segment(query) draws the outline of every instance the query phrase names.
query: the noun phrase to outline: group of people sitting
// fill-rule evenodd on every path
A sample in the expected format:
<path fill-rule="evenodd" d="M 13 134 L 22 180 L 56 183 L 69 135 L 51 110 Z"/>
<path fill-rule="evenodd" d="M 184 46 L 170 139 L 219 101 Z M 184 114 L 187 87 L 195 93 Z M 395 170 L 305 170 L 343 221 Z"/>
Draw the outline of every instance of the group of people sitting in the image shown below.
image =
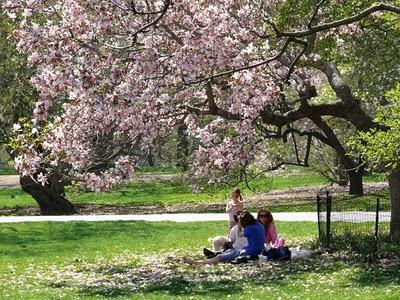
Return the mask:
<path fill-rule="evenodd" d="M 229 215 L 229 234 L 222 246 L 221 251 L 212 251 L 206 248 L 203 249 L 206 259 L 198 261 L 188 258 L 184 258 L 185 262 L 191 264 L 216 264 L 222 262 L 233 262 L 238 260 L 238 258 L 246 257 L 246 259 L 257 259 L 260 254 L 266 254 L 273 248 L 282 248 L 282 240 L 278 240 L 273 217 L 270 211 L 265 209 L 259 210 L 256 218 L 248 211 L 244 210 L 244 205 L 240 190 L 237 188 L 231 192 L 231 199 L 227 202 L 226 211 Z M 215 241 L 220 240 L 224 237 L 218 237 Z"/>

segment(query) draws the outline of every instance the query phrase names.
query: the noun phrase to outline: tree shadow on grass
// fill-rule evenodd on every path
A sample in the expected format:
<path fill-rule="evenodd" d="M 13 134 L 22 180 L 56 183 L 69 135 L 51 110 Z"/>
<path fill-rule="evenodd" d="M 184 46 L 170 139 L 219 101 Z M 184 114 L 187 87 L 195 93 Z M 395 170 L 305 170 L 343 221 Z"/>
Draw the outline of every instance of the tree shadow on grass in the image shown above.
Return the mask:
<path fill-rule="evenodd" d="M 293 281 L 302 282 L 302 278 L 308 273 L 318 273 L 322 274 L 335 272 L 341 269 L 342 266 L 333 264 L 325 265 L 323 269 L 317 261 L 312 261 L 308 262 L 283 262 L 274 264 L 272 267 L 267 265 L 261 265 L 256 262 L 247 264 L 242 266 L 225 265 L 225 270 L 217 269 L 213 273 L 203 267 L 190 268 L 185 271 L 179 270 L 174 270 L 170 275 L 165 277 L 160 280 L 155 280 L 151 274 L 155 272 L 155 270 L 142 271 L 142 276 L 147 278 L 147 281 L 138 282 L 133 286 L 129 284 L 125 287 L 109 287 L 113 285 L 109 283 L 98 284 L 94 286 L 79 286 L 79 293 L 83 295 L 112 297 L 119 296 L 132 296 L 136 294 L 166 294 L 174 296 L 190 295 L 199 296 L 226 297 L 227 295 L 240 294 L 244 291 L 246 285 L 256 286 L 261 284 L 265 285 L 285 287 Z M 237 276 L 226 276 L 231 273 Z"/>
<path fill-rule="evenodd" d="M 373 286 L 375 287 L 391 285 L 400 285 L 400 276 L 399 278 L 400 271 L 400 264 L 399 262 L 386 266 L 379 264 L 374 264 L 363 268 L 355 277 L 354 282 L 361 286 Z"/>
<path fill-rule="evenodd" d="M 74 286 L 80 295 L 91 296 L 102 296 L 107 297 L 145 295 L 168 295 L 177 297 L 186 295 L 210 297 L 216 298 L 231 295 L 239 295 L 249 290 L 257 291 L 258 286 L 277 288 L 284 290 L 294 285 L 301 292 L 303 284 L 309 278 L 313 278 L 315 284 L 324 288 L 322 282 L 328 278 L 334 280 L 343 270 L 355 268 L 357 272 L 351 272 L 344 280 L 345 286 L 354 286 L 360 288 L 364 286 L 386 286 L 400 283 L 398 276 L 400 270 L 399 263 L 386 268 L 381 265 L 373 265 L 355 260 L 346 261 L 337 257 L 333 258 L 315 257 L 313 259 L 307 260 L 273 263 L 275 264 L 253 262 L 243 265 L 235 266 L 228 264 L 221 268 L 217 267 L 206 268 L 202 267 L 186 268 L 170 265 L 164 269 L 158 266 L 148 266 L 148 269 L 131 267 L 113 268 L 112 264 L 107 267 L 109 271 L 104 272 L 101 266 L 89 269 L 100 277 L 105 275 L 105 279 L 91 285 L 83 285 L 79 283 L 63 282 L 64 286 Z M 155 276 L 161 271 L 167 271 L 168 275 L 159 277 Z M 338 287 L 343 286 L 343 278 L 337 278 Z M 112 277 L 114 272 L 118 273 L 116 277 Z M 120 281 L 121 277 L 125 277 L 124 281 Z M 59 288 L 63 286 L 53 286 Z"/>
<path fill-rule="evenodd" d="M 193 295 L 202 296 L 224 297 L 231 294 L 237 294 L 243 291 L 243 287 L 240 283 L 227 280 L 223 280 L 215 282 L 203 282 L 200 289 L 198 283 L 181 278 L 174 277 L 164 281 L 151 283 L 144 288 L 134 290 L 127 288 L 121 288 L 117 287 L 113 288 L 91 287 L 85 287 L 80 290 L 80 295 L 91 296 L 102 296 L 106 297 L 127 296 L 133 296 L 139 294 L 166 294 L 173 296 Z"/>
<path fill-rule="evenodd" d="M 186 280 L 182 278 L 173 278 L 162 284 L 156 283 L 151 284 L 142 291 L 144 293 L 155 293 L 159 292 L 163 293 L 167 293 L 170 295 L 183 295 L 187 294 L 196 295 L 205 295 L 209 294 L 215 296 L 227 296 L 225 295 L 240 293 L 243 289 L 243 285 L 239 282 L 232 280 L 227 280 L 225 279 L 217 281 L 204 281 L 200 283 L 195 282 Z"/>

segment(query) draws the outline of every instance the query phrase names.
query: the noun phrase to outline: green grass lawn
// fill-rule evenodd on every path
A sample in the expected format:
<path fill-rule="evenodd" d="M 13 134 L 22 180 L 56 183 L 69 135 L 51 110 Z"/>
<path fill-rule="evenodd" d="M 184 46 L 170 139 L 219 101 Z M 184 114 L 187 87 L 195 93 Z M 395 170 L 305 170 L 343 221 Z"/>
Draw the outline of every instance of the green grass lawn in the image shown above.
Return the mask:
<path fill-rule="evenodd" d="M 67 194 L 69 199 L 76 204 L 84 204 L 88 203 L 92 204 L 113 205 L 156 205 L 164 207 L 175 205 L 196 204 L 207 204 L 224 203 L 230 194 L 230 189 L 226 188 L 210 191 L 205 191 L 201 193 L 193 193 L 190 187 L 181 180 L 168 180 L 156 179 L 158 180 L 134 181 L 119 187 L 118 189 L 105 193 L 87 193 L 75 194 L 71 192 Z M 326 179 L 313 172 L 306 171 L 308 173 L 291 173 L 272 178 L 262 178 L 251 183 L 259 191 L 267 191 L 271 189 L 283 189 L 308 186 L 313 186 L 327 184 Z M 0 189 L 0 208 L 10 208 L 36 206 L 36 202 L 27 194 L 20 189 Z M 311 203 L 300 206 L 289 206 L 275 207 L 277 211 L 300 211 L 315 209 L 315 204 Z M 378 176 L 366 176 L 364 181 L 375 181 L 379 179 Z M 243 184 L 241 187 L 245 195 L 252 194 Z"/>
<path fill-rule="evenodd" d="M 315 256 L 310 260 L 273 263 L 257 262 L 234 266 L 230 264 L 223 264 L 212 267 L 191 267 L 176 261 L 184 254 L 201 258 L 201 248 L 209 245 L 207 237 L 226 233 L 226 222 L 181 223 L 161 222 L 154 223 L 142 222 L 104 222 L 96 223 L 74 222 L 72 223 L 42 223 L 2 224 L 0 228 L 0 299 L 106 299 L 110 298 L 123 299 L 170 299 L 174 298 L 195 299 L 213 299 L 220 298 L 243 299 L 264 299 L 268 298 L 297 299 L 351 299 L 356 298 L 379 299 L 398 299 L 400 295 L 399 264 L 368 264 L 355 259 L 351 256 L 329 255 Z M 308 222 L 277 222 L 278 231 L 286 237 L 288 244 L 295 245 L 302 244 L 307 247 L 316 236 L 316 224 Z"/>
<path fill-rule="evenodd" d="M 4 189 L 0 189 L 0 208 L 11 208 L 26 207 L 35 206 L 38 204 L 37 203 L 29 194 L 25 193 L 22 189 L 18 188 L 8 188 Z"/>
<path fill-rule="evenodd" d="M 0 175 L 16 175 L 18 174 L 14 168 L 10 167 L 4 167 L 6 168 L 2 167 L 4 168 L 0 168 Z"/>

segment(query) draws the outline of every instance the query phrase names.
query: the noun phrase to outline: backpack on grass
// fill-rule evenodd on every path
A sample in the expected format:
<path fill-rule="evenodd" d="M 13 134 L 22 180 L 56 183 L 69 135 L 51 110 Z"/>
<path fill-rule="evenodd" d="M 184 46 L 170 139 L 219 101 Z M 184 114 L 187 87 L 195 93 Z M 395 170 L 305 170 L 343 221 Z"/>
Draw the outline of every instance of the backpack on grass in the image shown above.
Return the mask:
<path fill-rule="evenodd" d="M 237 264 L 246 263 L 253 260 L 257 260 L 260 258 L 257 256 L 252 256 L 246 255 L 244 256 L 240 256 L 235 259 L 236 260 L 231 261 L 231 264 Z"/>
<path fill-rule="evenodd" d="M 270 250 L 266 251 L 264 250 L 262 254 L 262 255 L 267 257 L 269 261 L 270 260 L 290 260 L 291 258 L 291 252 L 288 247 L 283 247 L 279 248 L 271 248 Z"/>

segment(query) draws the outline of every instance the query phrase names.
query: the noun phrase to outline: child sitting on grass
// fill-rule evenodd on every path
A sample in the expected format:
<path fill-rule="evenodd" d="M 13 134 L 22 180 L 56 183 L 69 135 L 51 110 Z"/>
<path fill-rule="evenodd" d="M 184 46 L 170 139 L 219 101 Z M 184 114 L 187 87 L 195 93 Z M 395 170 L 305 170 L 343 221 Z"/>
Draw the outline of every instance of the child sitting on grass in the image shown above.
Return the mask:
<path fill-rule="evenodd" d="M 191 258 L 185 257 L 183 259 L 185 263 L 192 264 L 217 264 L 221 262 L 230 262 L 234 260 L 240 256 L 250 256 L 251 258 L 256 257 L 261 254 L 264 248 L 265 233 L 263 225 L 258 222 L 249 211 L 245 211 L 240 214 L 239 219 L 239 224 L 243 229 L 242 233 L 239 231 L 239 236 L 243 236 L 247 238 L 248 242 L 247 246 L 241 249 L 229 249 L 222 253 L 212 258 L 204 260 L 198 261 Z"/>

